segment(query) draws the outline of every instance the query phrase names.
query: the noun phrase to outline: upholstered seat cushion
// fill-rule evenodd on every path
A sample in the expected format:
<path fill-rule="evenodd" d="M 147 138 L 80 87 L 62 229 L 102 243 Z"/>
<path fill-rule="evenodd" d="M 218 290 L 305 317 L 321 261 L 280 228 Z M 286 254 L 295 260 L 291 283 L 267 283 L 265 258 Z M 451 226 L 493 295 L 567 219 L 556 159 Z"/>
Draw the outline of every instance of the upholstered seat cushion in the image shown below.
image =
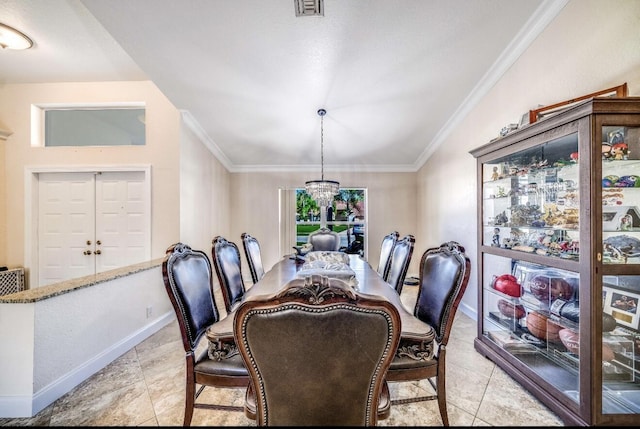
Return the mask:
<path fill-rule="evenodd" d="M 399 356 L 397 353 L 392 362 L 390 367 L 390 371 L 404 370 L 417 369 L 422 369 L 428 366 L 433 366 L 437 365 L 437 359 L 429 358 L 420 360 L 407 356 Z"/>
<path fill-rule="evenodd" d="M 434 341 L 436 337 L 436 330 L 430 325 L 422 321 L 416 317 L 412 317 L 403 319 L 403 339 L 408 339 L 416 342 L 416 343 L 420 342 L 429 343 Z"/>
<path fill-rule="evenodd" d="M 208 350 L 204 350 L 199 356 L 194 367 L 194 371 L 196 375 L 196 382 L 204 384 L 209 384 L 201 382 L 208 379 L 213 373 L 218 381 L 216 384 L 219 384 L 220 379 L 227 376 L 236 378 L 240 376 L 245 376 L 246 378 L 242 385 L 248 385 L 248 379 L 247 370 L 239 353 L 234 356 L 220 360 L 211 359 L 208 354 Z M 230 379 L 230 383 L 236 384 L 238 383 Z"/>

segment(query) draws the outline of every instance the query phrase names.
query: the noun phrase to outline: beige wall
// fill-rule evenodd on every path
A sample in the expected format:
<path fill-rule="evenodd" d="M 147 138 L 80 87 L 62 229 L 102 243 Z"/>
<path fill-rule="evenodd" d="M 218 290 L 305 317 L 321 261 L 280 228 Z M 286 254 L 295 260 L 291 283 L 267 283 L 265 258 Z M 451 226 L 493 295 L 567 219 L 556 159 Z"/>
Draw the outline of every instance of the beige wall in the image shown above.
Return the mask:
<path fill-rule="evenodd" d="M 241 246 L 240 236 L 242 232 L 248 232 L 259 240 L 265 268 L 268 269 L 284 255 L 294 252 L 291 248 L 279 250 L 279 189 L 293 189 L 304 186 L 305 181 L 316 178 L 317 170 L 303 173 L 231 173 L 231 212 L 233 216 L 229 238 Z M 368 251 L 368 259 L 372 266 L 377 266 L 379 255 L 379 249 L 383 236 L 394 230 L 398 230 L 401 235 L 412 234 L 416 235 L 417 243 L 423 242 L 424 238 L 416 234 L 416 189 L 415 173 L 353 173 L 325 172 L 325 178 L 339 181 L 342 187 L 366 188 L 368 197 L 369 246 Z M 417 266 L 414 259 L 408 275 L 417 274 Z M 248 268 L 243 267 L 243 276 L 247 278 Z"/>
<path fill-rule="evenodd" d="M 228 172 L 203 143 L 189 128 L 183 126 L 180 154 L 180 204 L 171 209 L 180 210 L 177 214 L 180 219 L 180 240 L 194 248 L 205 252 L 211 257 L 212 238 L 217 235 L 221 235 L 231 240 L 229 236 L 230 218 L 230 178 Z M 238 238 L 237 245 L 241 246 Z"/>
<path fill-rule="evenodd" d="M 630 95 L 640 96 L 640 0 L 574 0 L 569 2 L 556 18 L 459 125 L 418 173 L 418 235 L 436 243 L 452 239 L 457 240 L 466 247 L 472 261 L 472 277 L 461 306 L 474 311 L 477 307 L 477 244 L 476 167 L 475 160 L 468 152 L 498 136 L 501 128 L 510 123 L 517 123 L 522 115 L 540 104 L 547 105 L 628 82 Z"/>
<path fill-rule="evenodd" d="M 25 183 L 25 169 L 29 167 L 56 166 L 102 166 L 151 165 L 152 194 L 151 198 L 152 206 L 152 259 L 162 257 L 167 246 L 179 238 L 178 206 L 180 114 L 152 82 L 93 82 L 87 83 L 19 84 L 0 86 L 0 117 L 5 126 L 14 133 L 3 143 L 5 152 L 2 175 L 6 192 L 2 200 L 6 202 L 6 218 L 0 229 L 0 244 L 3 244 L 0 255 L 4 255 L 0 263 L 13 267 L 22 266 L 28 269 L 28 261 L 24 261 L 25 249 Z M 51 148 L 31 147 L 30 121 L 31 105 L 45 103 L 96 103 L 100 102 L 146 102 L 147 145 L 131 147 L 57 147 Z"/>
<path fill-rule="evenodd" d="M 6 195 L 6 178 L 5 155 L 5 149 L 7 142 L 1 139 L 0 140 L 0 166 L 2 167 L 0 170 L 0 266 L 7 266 L 6 243 L 6 210 L 7 206 Z M 0 120 L 0 129 L 4 130 L 2 123 Z"/>

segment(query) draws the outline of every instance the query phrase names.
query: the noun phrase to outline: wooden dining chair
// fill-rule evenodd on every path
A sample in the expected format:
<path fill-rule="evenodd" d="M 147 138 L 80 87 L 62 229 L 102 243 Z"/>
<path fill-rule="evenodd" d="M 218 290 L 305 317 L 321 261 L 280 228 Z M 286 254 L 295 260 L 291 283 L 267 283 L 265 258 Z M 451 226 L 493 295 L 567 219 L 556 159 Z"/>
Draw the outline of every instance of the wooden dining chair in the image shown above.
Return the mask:
<path fill-rule="evenodd" d="M 415 239 L 413 235 L 409 234 L 396 242 L 391 253 L 388 272 L 386 281 L 396 290 L 398 294 L 401 294 L 406 276 L 411 261 L 415 243 Z"/>
<path fill-rule="evenodd" d="M 260 246 L 258 240 L 254 237 L 243 231 L 241 238 L 247 262 L 251 275 L 253 284 L 257 283 L 264 275 L 265 271 L 262 262 Z"/>
<path fill-rule="evenodd" d="M 427 379 L 435 391 L 435 395 L 392 400 L 392 404 L 402 404 L 437 399 L 442 420 L 444 427 L 449 425 L 446 397 L 446 350 L 455 315 L 461 299 L 467 287 L 470 275 L 470 261 L 463 246 L 454 241 L 449 241 L 436 248 L 427 249 L 421 258 L 419 277 L 419 289 L 414 311 L 414 316 L 433 327 L 437 333 L 429 353 L 424 353 L 425 344 L 413 344 L 408 340 L 403 340 L 387 374 L 387 381 L 392 382 L 401 382 Z"/>
<path fill-rule="evenodd" d="M 237 310 L 234 329 L 235 340 L 250 374 L 251 382 L 246 394 L 245 411 L 247 417 L 256 419 L 257 425 L 297 426 L 368 426 L 389 415 L 388 387 L 385 381 L 386 372 L 397 347 L 401 331 L 400 316 L 395 306 L 387 300 L 368 295 L 360 295 L 346 283 L 336 278 L 315 275 L 290 281 L 279 294 L 244 301 Z"/>
<path fill-rule="evenodd" d="M 208 327 L 219 320 L 219 314 L 213 295 L 212 273 L 210 261 L 204 252 L 191 249 L 187 244 L 177 243 L 168 248 L 162 264 L 163 279 L 167 293 L 174 309 L 180 330 L 185 354 L 186 393 L 183 426 L 189 426 L 193 417 L 194 408 L 214 409 L 242 411 L 243 407 L 202 402 L 196 402 L 205 387 L 232 388 L 246 388 L 249 383 L 249 377 L 240 355 L 235 355 L 218 361 L 209 357 L 207 348 L 196 351 Z M 196 392 L 196 385 L 200 386 Z"/>
<path fill-rule="evenodd" d="M 384 237 L 382 241 L 378 266 L 377 271 L 386 282 L 388 279 L 388 274 L 391 260 L 391 256 L 396 243 L 399 238 L 399 234 L 398 231 L 393 231 Z"/>
<path fill-rule="evenodd" d="M 212 242 L 212 259 L 223 296 L 227 313 L 237 306 L 242 299 L 246 290 L 242 275 L 240 253 L 237 245 L 221 236 L 216 236 Z"/>
<path fill-rule="evenodd" d="M 317 230 L 310 233 L 308 237 L 308 242 L 313 246 L 312 250 L 317 251 L 339 251 L 341 243 L 340 236 L 337 232 L 330 230 L 327 228 L 321 228 Z"/>

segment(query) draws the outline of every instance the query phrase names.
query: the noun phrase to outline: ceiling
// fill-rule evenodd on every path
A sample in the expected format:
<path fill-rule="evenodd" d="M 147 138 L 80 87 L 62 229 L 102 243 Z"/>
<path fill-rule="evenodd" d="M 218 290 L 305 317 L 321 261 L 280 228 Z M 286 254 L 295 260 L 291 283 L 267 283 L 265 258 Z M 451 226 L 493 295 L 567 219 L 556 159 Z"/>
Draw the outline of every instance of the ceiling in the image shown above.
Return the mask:
<path fill-rule="evenodd" d="M 316 112 L 320 107 L 328 110 L 324 120 L 324 159 L 326 171 L 417 171 L 453 128 L 566 4 L 567 0 L 324 0 L 324 16 L 295 16 L 294 0 L 0 0 L 0 22 L 17 28 L 34 40 L 34 47 L 26 51 L 0 51 L 0 84 L 15 83 L 151 80 L 186 117 L 230 171 L 308 170 L 320 164 L 320 118 Z"/>

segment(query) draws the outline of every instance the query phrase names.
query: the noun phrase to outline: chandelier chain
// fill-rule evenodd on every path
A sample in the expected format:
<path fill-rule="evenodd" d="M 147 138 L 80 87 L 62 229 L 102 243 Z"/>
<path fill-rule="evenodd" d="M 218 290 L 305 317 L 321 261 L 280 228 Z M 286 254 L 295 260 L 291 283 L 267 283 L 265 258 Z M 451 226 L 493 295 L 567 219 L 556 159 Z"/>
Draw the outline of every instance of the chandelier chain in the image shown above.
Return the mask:
<path fill-rule="evenodd" d="M 321 180 L 324 181 L 324 157 L 323 152 L 324 154 L 323 146 L 324 148 L 323 128 L 324 115 L 321 115 Z"/>
<path fill-rule="evenodd" d="M 334 196 L 338 194 L 339 190 L 339 183 L 336 181 L 324 179 L 324 116 L 326 113 L 326 109 L 319 109 L 317 113 L 321 118 L 321 180 L 311 180 L 306 182 L 305 187 L 306 192 L 314 199 L 319 206 L 324 207 L 331 205 Z"/>

